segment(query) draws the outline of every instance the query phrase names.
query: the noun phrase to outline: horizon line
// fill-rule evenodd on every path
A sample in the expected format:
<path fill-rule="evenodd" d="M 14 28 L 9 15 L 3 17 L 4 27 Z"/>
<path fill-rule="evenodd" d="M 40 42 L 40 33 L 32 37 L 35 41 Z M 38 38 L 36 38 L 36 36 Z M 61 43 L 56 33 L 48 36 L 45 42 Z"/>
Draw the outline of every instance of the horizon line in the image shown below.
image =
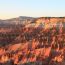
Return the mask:
<path fill-rule="evenodd" d="M 65 17 L 65 16 L 14 16 L 16 17 L 4 18 L 0 18 L 0 20 L 5 20 L 17 18 L 22 17 L 28 17 L 37 18 L 46 17 L 55 18 L 62 17 L 60 18 L 64 17 Z"/>

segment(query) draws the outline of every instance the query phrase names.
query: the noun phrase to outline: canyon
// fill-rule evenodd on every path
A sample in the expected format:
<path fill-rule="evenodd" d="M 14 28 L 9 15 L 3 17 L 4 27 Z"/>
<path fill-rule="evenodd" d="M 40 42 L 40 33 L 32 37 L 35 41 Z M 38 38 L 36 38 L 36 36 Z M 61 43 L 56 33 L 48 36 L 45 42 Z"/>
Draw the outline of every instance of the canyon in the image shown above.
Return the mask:
<path fill-rule="evenodd" d="M 20 17 L 6 20 L 0 20 L 0 65 L 65 65 L 65 17 L 39 17 L 37 18 L 21 16 Z"/>

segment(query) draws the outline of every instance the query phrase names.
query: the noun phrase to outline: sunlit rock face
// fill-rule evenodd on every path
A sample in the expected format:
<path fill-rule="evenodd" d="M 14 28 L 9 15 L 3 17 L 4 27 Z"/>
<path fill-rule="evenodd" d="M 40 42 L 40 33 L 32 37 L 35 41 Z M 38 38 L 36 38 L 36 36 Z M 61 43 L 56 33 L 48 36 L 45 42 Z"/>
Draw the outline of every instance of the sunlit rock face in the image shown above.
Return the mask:
<path fill-rule="evenodd" d="M 60 65 L 65 65 L 65 18 L 61 18 L 57 17 L 58 18 L 52 17 L 42 17 L 40 18 L 35 18 L 35 20 L 31 22 L 29 21 L 31 20 L 28 20 L 28 24 L 27 22 L 23 27 L 23 23 L 22 25 L 17 24 L 11 27 L 12 26 L 9 26 L 5 28 L 6 27 L 1 27 L 0 32 L 0 64 L 3 65 L 58 65 L 62 64 Z M 16 19 L 17 21 L 19 20 L 17 19 Z M 12 19 L 11 21 L 13 21 Z"/>

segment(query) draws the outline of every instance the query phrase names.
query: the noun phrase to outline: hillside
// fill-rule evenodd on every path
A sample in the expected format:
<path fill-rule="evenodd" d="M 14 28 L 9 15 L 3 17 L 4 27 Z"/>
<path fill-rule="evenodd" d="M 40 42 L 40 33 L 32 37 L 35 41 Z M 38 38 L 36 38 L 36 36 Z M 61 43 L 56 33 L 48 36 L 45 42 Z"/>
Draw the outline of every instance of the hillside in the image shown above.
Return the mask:
<path fill-rule="evenodd" d="M 17 18 L 10 19 L 8 20 L 3 20 L 6 22 L 4 23 L 8 22 L 8 24 L 3 24 L 3 26 L 0 26 L 0 64 L 5 65 L 65 65 L 65 17 L 41 17 L 37 18 L 25 17 L 19 17 L 19 19 Z M 17 23 L 21 20 L 24 19 L 26 21 L 27 19 L 27 22 L 23 24 L 21 24 Z M 15 21 L 13 20 L 16 20 L 14 24 L 10 24 L 13 22 Z"/>

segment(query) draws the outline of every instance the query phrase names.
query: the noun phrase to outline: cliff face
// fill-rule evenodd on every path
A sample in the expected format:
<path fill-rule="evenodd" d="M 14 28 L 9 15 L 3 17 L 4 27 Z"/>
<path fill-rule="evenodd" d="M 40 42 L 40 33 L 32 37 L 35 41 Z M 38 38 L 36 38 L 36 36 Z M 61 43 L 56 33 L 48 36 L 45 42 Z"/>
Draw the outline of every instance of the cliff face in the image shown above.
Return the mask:
<path fill-rule="evenodd" d="M 65 23 L 65 17 L 42 17 L 40 18 L 35 18 L 34 22 L 32 23 L 27 24 L 26 27 L 41 27 L 47 29 L 48 28 L 52 28 L 53 26 L 58 27 L 62 21 L 62 23 Z"/>
<path fill-rule="evenodd" d="M 30 65 L 28 64 L 33 65 L 58 65 L 62 64 L 60 65 L 65 65 L 65 18 L 51 18 L 47 17 L 49 18 L 41 17 L 43 18 L 36 18 L 34 21 L 23 26 L 17 26 L 19 25 L 13 26 L 13 28 L 8 26 L 7 28 L 6 26 L 6 29 L 2 27 L 1 28 L 3 29 L 0 29 L 0 44 L 1 42 L 0 47 L 0 63 L 4 65 L 6 65 L 4 64 L 8 65 L 6 64 L 11 65 L 9 64 L 13 65 L 17 64 L 18 65 Z M 34 23 L 34 27 L 33 25 Z M 31 26 L 32 24 L 32 28 Z"/>

